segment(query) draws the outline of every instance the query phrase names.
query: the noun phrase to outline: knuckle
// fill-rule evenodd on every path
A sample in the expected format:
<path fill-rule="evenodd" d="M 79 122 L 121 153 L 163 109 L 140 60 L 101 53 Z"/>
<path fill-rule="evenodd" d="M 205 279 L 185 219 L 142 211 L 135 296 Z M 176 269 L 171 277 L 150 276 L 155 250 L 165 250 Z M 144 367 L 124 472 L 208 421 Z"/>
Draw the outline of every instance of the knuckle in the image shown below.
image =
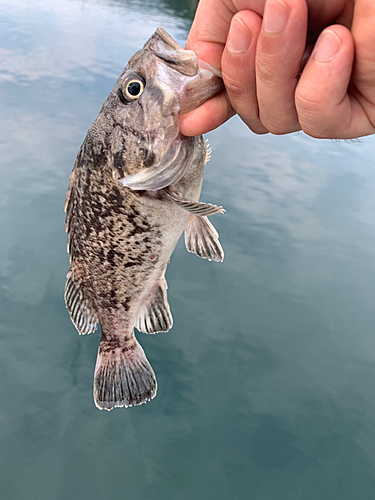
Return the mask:
<path fill-rule="evenodd" d="M 303 131 L 308 135 L 314 138 L 320 139 L 325 138 L 333 138 L 335 134 L 335 129 L 337 125 L 332 123 L 332 111 L 328 101 L 327 103 L 323 98 L 321 94 L 311 89 L 298 89 L 295 96 L 296 107 L 299 119 Z"/>
<path fill-rule="evenodd" d="M 264 135 L 270 132 L 264 127 L 264 126 L 260 124 L 261 125 L 253 125 L 249 126 L 250 130 L 254 133 L 258 135 Z"/>
<path fill-rule="evenodd" d="M 318 115 L 313 113 L 309 113 L 299 112 L 299 118 L 303 132 L 312 137 L 318 139 L 323 139 L 334 138 L 335 133 L 334 132 L 335 127 L 332 123 L 330 117 L 326 115 Z"/>
<path fill-rule="evenodd" d="M 310 88 L 301 87 L 297 87 L 295 95 L 295 102 L 297 108 L 306 112 L 317 113 L 322 113 L 326 107 L 327 103 L 324 99 L 323 94 L 315 90 Z"/>
<path fill-rule="evenodd" d="M 223 78 L 226 90 L 228 94 L 228 95 L 232 96 L 236 98 L 242 98 L 247 94 L 248 90 L 248 86 L 245 82 L 231 77 L 227 74 L 223 72 Z"/>
<path fill-rule="evenodd" d="M 298 122 L 297 123 L 295 117 L 287 119 L 284 115 L 281 120 L 275 120 L 275 117 L 270 118 L 261 113 L 260 118 L 262 123 L 267 130 L 274 135 L 282 135 L 294 132 L 301 128 Z"/>
<path fill-rule="evenodd" d="M 263 58 L 259 61 L 258 59 L 256 71 L 257 75 L 257 82 L 259 86 L 263 86 L 267 88 L 273 89 L 273 88 L 277 87 L 278 81 L 278 76 L 274 66 L 269 60 Z"/>
<path fill-rule="evenodd" d="M 300 118 L 301 123 L 302 131 L 307 135 L 313 138 L 320 139 L 333 139 L 338 138 L 336 130 L 338 124 L 334 125 L 330 122 L 325 121 L 325 124 L 321 121 L 316 121 L 312 119 L 305 117 Z"/>
<path fill-rule="evenodd" d="M 247 119 L 247 118 L 240 115 L 240 117 L 242 120 L 249 128 L 252 132 L 258 135 L 263 135 L 268 133 L 269 132 L 267 128 L 263 125 L 259 118 L 255 119 Z"/>

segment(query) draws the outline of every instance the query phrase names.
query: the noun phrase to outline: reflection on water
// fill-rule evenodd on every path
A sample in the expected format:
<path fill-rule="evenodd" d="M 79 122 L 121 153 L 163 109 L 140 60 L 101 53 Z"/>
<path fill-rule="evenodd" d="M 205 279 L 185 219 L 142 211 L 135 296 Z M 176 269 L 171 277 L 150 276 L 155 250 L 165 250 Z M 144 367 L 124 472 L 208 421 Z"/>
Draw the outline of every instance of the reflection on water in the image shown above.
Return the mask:
<path fill-rule="evenodd" d="M 113 5 L 120 5 L 129 10 L 135 8 L 137 12 L 142 12 L 142 16 L 146 11 L 150 12 L 150 10 L 157 13 L 162 12 L 170 13 L 177 18 L 185 18 L 191 21 L 193 19 L 197 5 L 199 0 L 160 0 L 156 1 L 148 0 L 112 0 L 112 2 L 104 0 L 106 3 L 110 3 Z"/>
<path fill-rule="evenodd" d="M 64 308 L 63 289 L 68 266 L 63 208 L 68 178 L 80 143 L 128 58 L 139 48 L 159 24 L 181 41 L 186 37 L 191 17 L 190 2 L 153 2 L 54 0 L 2 0 L 0 7 L 0 134 L 1 168 L 0 199 L 0 371 L 0 480 L 4 499 L 74 499 L 89 498 L 216 499 L 368 500 L 373 499 L 375 431 L 375 338 L 374 334 L 375 264 L 374 138 L 352 143 L 316 141 L 299 134 L 286 137 L 255 137 L 236 118 L 209 136 L 214 155 L 207 167 L 202 199 L 224 205 L 228 213 L 214 218 L 227 256 L 223 264 L 209 263 L 187 253 L 180 241 L 168 270 L 169 296 L 175 324 L 169 335 L 138 335 L 158 376 L 159 392 L 154 402 L 135 409 L 98 412 L 92 402 L 92 375 L 99 335 L 79 338 Z"/>

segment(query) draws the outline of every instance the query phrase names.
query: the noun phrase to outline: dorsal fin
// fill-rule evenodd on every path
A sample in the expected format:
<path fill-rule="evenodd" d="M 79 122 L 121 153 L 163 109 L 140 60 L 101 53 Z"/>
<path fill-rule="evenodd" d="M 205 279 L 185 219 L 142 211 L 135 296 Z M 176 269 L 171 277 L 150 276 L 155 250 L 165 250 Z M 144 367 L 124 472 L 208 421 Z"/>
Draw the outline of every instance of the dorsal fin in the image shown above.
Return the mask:
<path fill-rule="evenodd" d="M 90 301 L 85 298 L 82 288 L 74 278 L 72 270 L 70 269 L 67 275 L 67 279 L 65 289 L 65 304 L 73 323 L 80 335 L 88 334 L 93 332 L 97 329 L 98 323 L 98 318 Z"/>

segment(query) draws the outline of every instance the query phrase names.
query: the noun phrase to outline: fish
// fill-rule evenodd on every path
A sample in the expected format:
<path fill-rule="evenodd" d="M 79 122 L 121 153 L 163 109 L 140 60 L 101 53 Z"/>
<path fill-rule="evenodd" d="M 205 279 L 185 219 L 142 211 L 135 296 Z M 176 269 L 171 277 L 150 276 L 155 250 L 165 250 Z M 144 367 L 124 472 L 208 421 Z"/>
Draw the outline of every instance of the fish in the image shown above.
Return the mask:
<path fill-rule="evenodd" d="M 94 332 L 100 323 L 102 333 L 94 373 L 94 403 L 100 409 L 137 406 L 154 398 L 158 389 L 155 374 L 141 346 L 135 336 L 134 329 L 147 334 L 170 331 L 173 321 L 167 298 L 166 268 L 176 244 L 184 231 L 187 250 L 205 259 L 221 262 L 224 257 L 218 233 L 207 217 L 226 211 L 220 206 L 199 201 L 205 165 L 211 153 L 202 137 L 187 137 L 179 134 L 179 115 L 194 109 L 224 89 L 220 72 L 198 59 L 195 52 L 183 49 L 164 29 L 158 28 L 145 44 L 129 61 L 91 126 L 79 150 L 69 181 L 65 204 L 66 226 L 70 264 L 65 287 L 65 303 L 71 319 L 79 334 L 84 335 Z"/>

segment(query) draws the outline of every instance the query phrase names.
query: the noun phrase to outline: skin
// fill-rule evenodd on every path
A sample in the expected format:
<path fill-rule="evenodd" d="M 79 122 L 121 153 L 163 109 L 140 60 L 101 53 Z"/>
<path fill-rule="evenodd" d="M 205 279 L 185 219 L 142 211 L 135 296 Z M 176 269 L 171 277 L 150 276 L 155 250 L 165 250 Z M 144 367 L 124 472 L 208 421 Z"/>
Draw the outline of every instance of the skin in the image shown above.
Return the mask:
<path fill-rule="evenodd" d="M 196 110 L 181 117 L 180 129 L 183 134 L 192 135 L 204 133 L 215 128 L 237 113 L 253 132 L 260 134 L 270 132 L 274 134 L 284 134 L 300 130 L 315 138 L 348 139 L 373 134 L 375 130 L 375 1 L 368 0 L 201 0 L 187 43 L 187 48 L 195 50 L 199 57 L 222 71 L 226 92 L 212 99 Z M 286 22 L 284 28 L 281 21 L 284 17 Z"/>
<path fill-rule="evenodd" d="M 122 184 L 121 180 L 139 172 L 163 171 L 163 160 L 171 147 L 185 143 L 191 159 L 180 178 L 167 182 L 168 188 L 177 196 L 197 202 L 200 194 L 206 156 L 206 147 L 202 137 L 189 138 L 178 135 L 181 86 L 187 80 L 199 98 L 200 91 L 193 86 L 193 79 L 168 66 L 149 47 L 156 44 L 161 56 L 171 56 L 171 48 L 156 32 L 145 47 L 133 56 L 90 128 L 79 153 L 70 179 L 66 203 L 66 225 L 71 266 L 67 276 L 66 305 L 75 325 L 81 334 L 93 332 L 99 322 L 102 331 L 94 377 L 94 400 L 98 408 L 110 410 L 115 407 L 139 405 L 153 398 L 156 393 L 156 380 L 151 367 L 134 334 L 134 326 L 146 333 L 169 330 L 172 325 L 166 294 L 165 270 L 170 257 L 182 233 L 187 227 L 190 215 L 188 211 L 161 196 L 160 190 L 132 189 Z M 145 82 L 144 92 L 135 100 L 127 101 L 123 96 L 128 82 L 133 79 L 141 74 Z M 153 303 L 157 311 L 146 325 L 139 320 Z M 217 87 L 211 82 L 212 93 L 207 94 L 207 84 L 203 91 L 208 98 L 215 94 Z M 184 97 L 185 105 L 189 105 L 189 97 Z M 200 86 L 202 81 L 198 73 L 197 81 Z"/>

